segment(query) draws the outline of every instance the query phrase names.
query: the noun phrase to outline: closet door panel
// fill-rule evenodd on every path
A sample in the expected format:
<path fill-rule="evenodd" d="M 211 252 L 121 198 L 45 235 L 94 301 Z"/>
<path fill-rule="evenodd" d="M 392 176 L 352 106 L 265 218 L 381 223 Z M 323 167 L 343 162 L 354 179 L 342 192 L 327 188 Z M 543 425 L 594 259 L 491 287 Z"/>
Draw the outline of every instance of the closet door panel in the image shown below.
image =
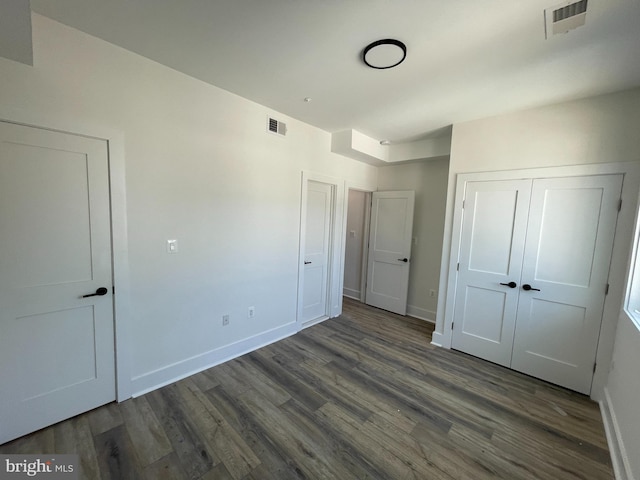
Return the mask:
<path fill-rule="evenodd" d="M 454 348 L 505 366 L 510 366 L 519 288 L 508 287 L 509 282 L 518 283 L 520 278 L 531 184 L 530 180 L 468 182 L 465 187 L 464 215 L 462 229 L 452 343 Z"/>
<path fill-rule="evenodd" d="M 533 181 L 530 211 L 522 269 L 522 277 L 511 368 L 583 393 L 590 392 L 595 357 L 602 316 L 623 175 L 601 175 L 596 176 L 538 179 Z"/>

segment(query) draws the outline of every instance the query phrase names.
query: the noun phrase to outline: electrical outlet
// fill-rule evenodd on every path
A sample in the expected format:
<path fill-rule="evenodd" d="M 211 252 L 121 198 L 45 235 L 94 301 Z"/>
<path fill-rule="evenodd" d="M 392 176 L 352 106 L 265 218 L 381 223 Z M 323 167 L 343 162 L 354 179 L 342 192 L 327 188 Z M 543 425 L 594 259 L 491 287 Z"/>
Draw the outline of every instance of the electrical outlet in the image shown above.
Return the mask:
<path fill-rule="evenodd" d="M 429 292 L 429 296 L 432 298 L 436 297 L 436 292 L 437 294 L 436 290 L 432 289 Z"/>
<path fill-rule="evenodd" d="M 255 314 L 255 308 L 254 306 L 250 306 L 249 308 L 248 306 L 248 318 L 254 318 Z"/>
<path fill-rule="evenodd" d="M 229 315 L 223 315 L 222 320 L 222 325 L 225 326 L 229 324 Z"/>

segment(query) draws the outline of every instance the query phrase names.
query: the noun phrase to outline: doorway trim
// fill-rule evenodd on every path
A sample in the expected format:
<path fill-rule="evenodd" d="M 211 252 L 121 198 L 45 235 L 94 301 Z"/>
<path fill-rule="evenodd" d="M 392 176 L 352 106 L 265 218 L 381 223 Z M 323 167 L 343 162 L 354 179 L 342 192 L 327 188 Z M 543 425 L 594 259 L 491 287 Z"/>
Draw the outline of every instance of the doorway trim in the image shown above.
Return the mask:
<path fill-rule="evenodd" d="M 116 401 L 120 402 L 132 397 L 130 350 L 130 338 L 128 328 L 130 317 L 128 242 L 127 228 L 124 135 L 122 131 L 95 123 L 91 120 L 76 116 L 70 117 L 54 111 L 33 111 L 0 104 L 0 120 L 4 122 L 94 138 L 107 141 L 109 169 L 110 214 L 113 283 L 117 294 L 113 296 L 114 308 L 114 338 L 116 381 L 115 389 Z"/>
<path fill-rule="evenodd" d="M 450 248 L 446 261 L 447 269 L 442 272 L 440 280 L 440 288 L 444 293 L 445 302 L 438 314 L 438 318 L 443 318 L 442 328 L 434 332 L 432 344 L 446 348 L 451 348 L 453 319 L 457 280 L 457 265 L 460 248 L 460 239 L 463 217 L 462 204 L 466 182 L 471 181 L 498 180 L 510 180 L 526 178 L 543 178 L 608 174 L 623 174 L 622 205 L 617 224 L 609 273 L 609 292 L 605 300 L 596 357 L 597 368 L 592 383 L 591 397 L 597 400 L 601 397 L 609 370 L 613 348 L 616 327 L 623 301 L 629 254 L 633 237 L 634 220 L 640 184 L 640 163 L 636 162 L 609 163 L 537 168 L 489 172 L 461 173 L 457 174 L 454 201 L 452 231 L 450 239 Z"/>
<path fill-rule="evenodd" d="M 300 203 L 300 220 L 298 266 L 298 283 L 296 317 L 297 332 L 327 319 L 340 315 L 342 306 L 342 297 L 341 293 L 342 283 L 341 277 L 343 269 L 343 244 L 341 240 L 344 229 L 343 225 L 344 207 L 344 181 L 337 178 L 309 171 L 303 170 Z M 304 263 L 306 220 L 306 203 L 309 181 L 327 184 L 332 186 L 332 192 L 331 231 L 329 253 L 329 267 L 327 291 L 327 300 L 326 315 L 302 324 L 302 307 L 304 287 Z"/>

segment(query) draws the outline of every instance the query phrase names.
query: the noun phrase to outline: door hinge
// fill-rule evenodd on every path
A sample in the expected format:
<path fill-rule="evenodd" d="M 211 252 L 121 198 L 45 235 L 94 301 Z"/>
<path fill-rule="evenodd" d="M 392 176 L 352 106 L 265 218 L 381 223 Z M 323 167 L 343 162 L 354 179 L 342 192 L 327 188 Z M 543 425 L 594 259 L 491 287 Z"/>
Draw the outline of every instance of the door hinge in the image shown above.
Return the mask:
<path fill-rule="evenodd" d="M 620 212 L 622 207 L 622 198 L 620 198 L 618 205 L 618 212 Z"/>
<path fill-rule="evenodd" d="M 465 207 L 465 204 L 466 200 L 463 200 L 462 203 L 462 209 L 466 208 Z"/>
<path fill-rule="evenodd" d="M 459 271 L 460 263 L 457 263 L 456 271 Z"/>
<path fill-rule="evenodd" d="M 451 326 L 451 330 L 455 329 L 454 328 L 454 322 L 452 322 Z"/>
<path fill-rule="evenodd" d="M 598 363 L 594 363 L 593 368 L 593 373 L 594 373 L 596 372 L 597 364 Z"/>
<path fill-rule="evenodd" d="M 609 291 L 609 289 L 610 285 L 608 284 L 607 283 L 605 290 L 605 295 L 608 295 Z"/>
<path fill-rule="evenodd" d="M 112 286 L 112 293 L 115 294 L 115 286 Z"/>

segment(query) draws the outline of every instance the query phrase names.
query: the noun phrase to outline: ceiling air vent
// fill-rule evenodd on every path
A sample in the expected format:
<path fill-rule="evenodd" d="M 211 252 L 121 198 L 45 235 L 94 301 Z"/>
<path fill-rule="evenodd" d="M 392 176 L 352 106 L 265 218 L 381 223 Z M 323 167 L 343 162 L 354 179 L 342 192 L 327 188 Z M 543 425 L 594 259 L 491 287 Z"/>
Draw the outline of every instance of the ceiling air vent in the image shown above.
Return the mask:
<path fill-rule="evenodd" d="M 582 0 L 575 2 L 569 2 L 549 8 L 544 10 L 545 18 L 545 35 L 547 39 L 554 35 L 568 32 L 585 24 L 587 5 L 587 0 Z"/>
<path fill-rule="evenodd" d="M 285 137 L 287 131 L 286 124 L 275 119 L 271 117 L 267 117 L 267 131 L 271 133 L 280 135 Z"/>

